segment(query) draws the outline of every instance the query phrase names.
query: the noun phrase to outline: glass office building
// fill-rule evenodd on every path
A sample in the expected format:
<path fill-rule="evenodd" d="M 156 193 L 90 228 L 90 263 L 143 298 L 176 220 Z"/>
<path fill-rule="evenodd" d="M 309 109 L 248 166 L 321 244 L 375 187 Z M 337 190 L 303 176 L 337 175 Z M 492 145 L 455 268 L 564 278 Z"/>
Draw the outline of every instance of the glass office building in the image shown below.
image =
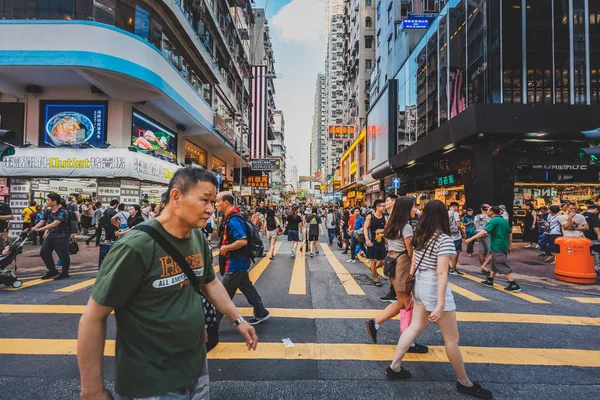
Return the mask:
<path fill-rule="evenodd" d="M 393 119 L 396 126 L 395 154 L 390 161 L 391 166 L 402 179 L 402 191 L 425 201 L 435 198 L 475 207 L 482 202 L 512 204 L 519 208 L 523 202 L 532 201 L 540 205 L 556 204 L 574 199 L 585 201 L 594 199 L 599 178 L 597 168 L 580 150 L 589 145 L 581 131 L 600 127 L 600 0 L 440 0 L 441 11 L 395 77 L 395 84 L 390 86 L 397 96 L 396 114 Z M 585 186 L 584 194 L 572 194 Z"/>

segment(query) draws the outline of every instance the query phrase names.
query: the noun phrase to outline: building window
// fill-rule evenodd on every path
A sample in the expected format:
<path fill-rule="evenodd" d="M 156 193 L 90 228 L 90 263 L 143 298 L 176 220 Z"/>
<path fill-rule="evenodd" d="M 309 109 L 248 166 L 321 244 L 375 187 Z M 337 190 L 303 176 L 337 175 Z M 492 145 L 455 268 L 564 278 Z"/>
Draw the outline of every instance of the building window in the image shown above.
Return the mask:
<path fill-rule="evenodd" d="M 372 6 L 372 0 L 365 0 L 365 6 Z"/>
<path fill-rule="evenodd" d="M 372 18 L 370 17 L 366 17 L 365 22 L 365 27 L 370 28 L 372 27 Z"/>
<path fill-rule="evenodd" d="M 367 36 L 366 38 L 365 36 L 365 48 L 372 48 L 373 38 L 371 36 Z"/>
<path fill-rule="evenodd" d="M 218 173 L 222 174 L 224 177 L 226 174 L 226 163 L 222 160 L 218 158 L 213 155 L 212 158 L 212 171 Z"/>
<path fill-rule="evenodd" d="M 393 6 L 393 2 L 390 2 L 389 6 L 387 10 L 387 15 L 388 23 L 390 23 L 392 19 L 393 12 L 392 11 Z"/>
<path fill-rule="evenodd" d="M 380 45 L 380 42 L 381 30 L 379 30 L 377 34 L 377 47 L 381 46 Z"/>
<path fill-rule="evenodd" d="M 207 166 L 207 152 L 203 149 L 196 145 L 186 140 L 185 141 L 185 164 L 190 164 L 195 163 L 200 165 L 206 168 Z"/>
<path fill-rule="evenodd" d="M 365 68 L 367 69 L 371 69 L 372 67 L 372 60 L 368 60 L 370 59 L 366 60 L 365 61 Z"/>
<path fill-rule="evenodd" d="M 392 51 L 392 44 L 393 32 L 388 38 L 387 42 L 387 46 L 388 54 Z"/>
<path fill-rule="evenodd" d="M 376 8 L 376 19 L 378 20 L 380 19 L 381 11 L 381 1 L 379 1 Z"/>

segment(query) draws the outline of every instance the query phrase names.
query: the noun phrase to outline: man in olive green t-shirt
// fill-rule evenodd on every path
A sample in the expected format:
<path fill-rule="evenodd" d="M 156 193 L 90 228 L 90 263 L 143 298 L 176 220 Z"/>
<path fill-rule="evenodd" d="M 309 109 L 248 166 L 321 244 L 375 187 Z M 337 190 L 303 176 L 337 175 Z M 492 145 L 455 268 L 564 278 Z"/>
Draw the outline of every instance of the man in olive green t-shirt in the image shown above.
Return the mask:
<path fill-rule="evenodd" d="M 488 209 L 488 216 L 491 218 L 484 229 L 466 241 L 467 243 L 486 236 L 490 235 L 490 250 L 491 254 L 490 275 L 486 280 L 481 282 L 484 286 L 493 287 L 494 285 L 493 281 L 496 273 L 504 274 L 508 280 L 508 286 L 504 289 L 509 292 L 520 292 L 521 288 L 512 277 L 512 270 L 507 261 L 507 254 L 510 248 L 510 238 L 512 231 L 509 223 L 502 217 L 500 207 L 493 206 Z"/>
<path fill-rule="evenodd" d="M 79 324 L 77 356 L 80 370 L 82 399 L 103 400 L 113 398 L 104 387 L 102 370 L 107 318 L 114 309 L 117 328 L 115 358 L 115 391 L 124 399 L 209 399 L 209 394 L 205 339 L 205 325 L 202 298 L 197 294 L 184 273 L 171 256 L 146 233 L 133 229 L 116 242 L 102 264 L 90 299 Z M 203 169 L 190 167 L 178 170 L 169 184 L 166 207 L 158 218 L 145 222 L 169 240 L 184 257 L 199 279 L 203 294 L 221 313 L 234 322 L 237 330 L 244 338 L 249 349 L 255 350 L 258 341 L 254 329 L 243 319 L 214 273 L 210 245 L 201 230 L 214 211 L 217 181 L 211 173 Z"/>

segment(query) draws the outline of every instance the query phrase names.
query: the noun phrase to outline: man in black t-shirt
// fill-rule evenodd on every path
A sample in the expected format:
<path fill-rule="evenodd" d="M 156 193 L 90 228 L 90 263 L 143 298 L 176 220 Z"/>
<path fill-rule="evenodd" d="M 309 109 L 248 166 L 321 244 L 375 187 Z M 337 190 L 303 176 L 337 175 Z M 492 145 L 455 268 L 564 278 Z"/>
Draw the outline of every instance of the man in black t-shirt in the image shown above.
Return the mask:
<path fill-rule="evenodd" d="M 112 223 L 112 219 L 117 213 L 116 209 L 119 204 L 119 200 L 115 199 L 110 201 L 110 206 L 104 213 L 101 220 L 101 224 L 105 233 L 105 240 L 108 242 L 116 240 L 115 232 L 117 231 L 117 227 Z"/>
<path fill-rule="evenodd" d="M 308 227 L 308 238 L 310 249 L 310 257 L 314 257 L 314 253 L 319 254 L 318 245 L 319 236 L 323 234 L 322 221 L 318 213 L 317 207 L 313 207 L 312 213 L 306 217 L 305 222 Z"/>

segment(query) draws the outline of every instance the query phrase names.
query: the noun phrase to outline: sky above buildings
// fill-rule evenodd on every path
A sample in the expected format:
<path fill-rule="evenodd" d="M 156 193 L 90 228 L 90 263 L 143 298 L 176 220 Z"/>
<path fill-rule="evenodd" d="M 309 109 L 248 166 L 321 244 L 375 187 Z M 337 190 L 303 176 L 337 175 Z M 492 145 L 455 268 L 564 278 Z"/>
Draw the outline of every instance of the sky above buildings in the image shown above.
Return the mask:
<path fill-rule="evenodd" d="M 283 110 L 285 119 L 285 142 L 288 154 L 292 155 L 297 163 L 299 175 L 310 175 L 310 145 L 312 126 L 314 96 L 317 74 L 324 70 L 325 40 L 324 34 L 325 0 L 255 0 L 255 7 L 266 8 L 274 51 L 276 73 L 283 75 L 275 81 L 277 108 Z"/>

